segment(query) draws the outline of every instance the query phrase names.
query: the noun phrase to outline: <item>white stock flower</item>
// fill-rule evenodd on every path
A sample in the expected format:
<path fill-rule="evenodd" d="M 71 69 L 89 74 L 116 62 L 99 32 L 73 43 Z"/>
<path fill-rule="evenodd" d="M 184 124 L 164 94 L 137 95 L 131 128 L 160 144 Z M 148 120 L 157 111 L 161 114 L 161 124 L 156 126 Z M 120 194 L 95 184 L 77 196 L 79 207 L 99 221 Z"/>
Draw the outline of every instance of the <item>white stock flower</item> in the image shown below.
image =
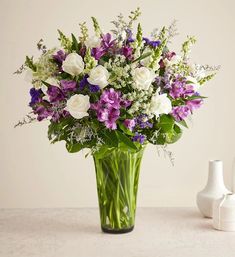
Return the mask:
<path fill-rule="evenodd" d="M 133 78 L 134 82 L 133 87 L 139 90 L 148 90 L 151 84 L 156 76 L 153 70 L 145 67 L 139 67 L 141 68 L 136 68 L 133 72 Z"/>
<path fill-rule="evenodd" d="M 88 95 L 76 94 L 72 96 L 67 100 L 66 108 L 65 108 L 71 115 L 72 116 L 77 119 L 80 119 L 86 116 L 89 116 L 88 112 L 87 112 L 90 107 L 89 97 Z"/>
<path fill-rule="evenodd" d="M 70 53 L 63 62 L 62 67 L 63 71 L 64 71 L 69 74 L 73 76 L 75 76 L 81 73 L 84 69 L 84 63 L 82 57 L 76 53 Z"/>
<path fill-rule="evenodd" d="M 107 69 L 103 66 L 101 65 L 97 65 L 99 66 L 94 67 L 90 72 L 88 79 L 87 79 L 89 83 L 93 85 L 97 85 L 102 89 L 108 85 L 108 80 L 110 75 Z"/>
<path fill-rule="evenodd" d="M 86 47 L 89 48 L 94 48 L 99 47 L 101 43 L 101 39 L 95 35 L 94 36 L 88 37 L 85 41 L 85 43 L 84 41 Z"/>
<path fill-rule="evenodd" d="M 159 90 L 152 96 L 150 104 L 150 112 L 156 116 L 157 117 L 161 114 L 167 114 L 171 112 L 172 108 L 171 102 L 170 100 L 165 93 L 163 94 L 159 94 Z"/>

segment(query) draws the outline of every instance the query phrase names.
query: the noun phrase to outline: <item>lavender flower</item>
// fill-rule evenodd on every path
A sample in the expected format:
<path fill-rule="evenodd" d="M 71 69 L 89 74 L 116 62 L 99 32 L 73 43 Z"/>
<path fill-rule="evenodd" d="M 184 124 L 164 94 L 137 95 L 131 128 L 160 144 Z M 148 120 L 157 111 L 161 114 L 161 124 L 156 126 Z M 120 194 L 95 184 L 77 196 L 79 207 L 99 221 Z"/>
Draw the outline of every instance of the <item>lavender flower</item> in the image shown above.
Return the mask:
<path fill-rule="evenodd" d="M 142 114 L 140 115 L 135 119 L 136 123 L 137 126 L 138 124 L 139 128 L 143 129 L 146 128 L 152 128 L 153 126 L 153 124 L 148 121 L 148 116 L 146 114 Z"/>
<path fill-rule="evenodd" d="M 186 103 L 186 104 L 189 108 L 191 111 L 191 112 L 199 108 L 200 108 L 203 103 L 203 100 L 201 99 L 195 99 L 191 100 L 188 100 Z"/>

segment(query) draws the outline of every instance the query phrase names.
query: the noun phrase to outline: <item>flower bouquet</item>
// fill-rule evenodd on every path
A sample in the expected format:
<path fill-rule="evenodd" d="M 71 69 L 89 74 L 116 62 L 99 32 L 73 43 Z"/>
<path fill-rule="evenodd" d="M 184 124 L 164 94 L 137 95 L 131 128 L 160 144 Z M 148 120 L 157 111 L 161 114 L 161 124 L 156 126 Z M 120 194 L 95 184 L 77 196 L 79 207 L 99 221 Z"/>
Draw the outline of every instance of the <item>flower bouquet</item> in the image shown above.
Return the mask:
<path fill-rule="evenodd" d="M 143 152 L 147 144 L 162 145 L 171 144 L 177 141 L 182 135 L 182 128 L 187 126 L 185 119 L 201 106 L 204 98 L 199 92 L 202 85 L 213 77 L 217 67 L 205 66 L 191 63 L 189 59 L 190 46 L 195 43 L 195 37 L 188 37 L 182 46 L 180 55 L 170 50 L 169 45 L 172 38 L 176 33 L 175 21 L 168 27 L 153 31 L 151 37 L 146 38 L 139 23 L 136 29 L 134 25 L 140 14 L 139 8 L 130 14 L 128 22 L 121 15 L 113 22 L 114 28 L 110 33 L 103 32 L 96 19 L 92 17 L 94 30 L 90 35 L 85 23 L 80 24 L 81 33 L 78 37 L 73 34 L 69 38 L 59 30 L 60 48 L 47 49 L 42 40 L 38 41 L 37 48 L 42 52 L 37 61 L 27 56 L 24 65 L 15 73 L 20 73 L 25 70 L 33 86 L 30 90 L 31 99 L 29 105 L 32 109 L 25 119 L 16 125 L 20 125 L 34 121 L 49 120 L 48 137 L 52 143 L 64 140 L 68 151 L 74 153 L 89 147 L 95 165 L 102 231 L 120 233 L 131 231 L 134 226 L 139 172 Z"/>

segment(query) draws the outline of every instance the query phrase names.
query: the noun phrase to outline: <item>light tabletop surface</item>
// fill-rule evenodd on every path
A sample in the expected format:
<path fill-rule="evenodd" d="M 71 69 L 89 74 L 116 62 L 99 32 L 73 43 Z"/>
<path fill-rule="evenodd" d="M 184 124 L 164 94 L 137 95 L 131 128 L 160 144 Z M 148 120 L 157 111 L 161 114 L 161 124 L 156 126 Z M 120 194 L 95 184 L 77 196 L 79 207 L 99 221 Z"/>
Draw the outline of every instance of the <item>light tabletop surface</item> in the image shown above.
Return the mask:
<path fill-rule="evenodd" d="M 235 232 L 225 232 L 214 230 L 211 225 L 212 220 L 201 217 L 196 208 L 137 208 L 136 225 L 134 231 L 130 233 L 118 235 L 105 234 L 101 232 L 99 224 L 99 214 L 97 209 L 4 209 L 0 210 L 0 257 L 94 257 L 191 257 L 235 257 Z"/>

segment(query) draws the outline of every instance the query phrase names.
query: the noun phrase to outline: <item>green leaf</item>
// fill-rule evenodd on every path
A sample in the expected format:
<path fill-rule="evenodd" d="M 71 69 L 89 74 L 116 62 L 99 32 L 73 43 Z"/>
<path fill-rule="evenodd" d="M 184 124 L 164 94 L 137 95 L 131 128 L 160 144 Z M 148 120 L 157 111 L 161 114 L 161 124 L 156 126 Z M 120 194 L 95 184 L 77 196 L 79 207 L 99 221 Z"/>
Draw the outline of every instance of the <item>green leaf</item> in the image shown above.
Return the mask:
<path fill-rule="evenodd" d="M 67 142 L 66 144 L 66 148 L 69 153 L 74 153 L 78 152 L 85 147 L 83 145 L 79 143 L 73 144 Z"/>
<path fill-rule="evenodd" d="M 139 150 L 138 149 L 136 146 L 129 137 L 128 137 L 123 133 L 117 130 L 116 129 L 116 134 L 119 141 L 120 142 L 124 143 L 125 144 L 131 148 L 135 150 Z"/>
<path fill-rule="evenodd" d="M 71 34 L 72 38 L 72 50 L 76 50 L 74 51 L 79 52 L 79 44 L 76 38 L 73 33 Z"/>
<path fill-rule="evenodd" d="M 118 146 L 118 141 L 115 131 L 103 130 L 105 131 L 100 132 L 104 141 L 107 146 L 115 147 Z"/>
<path fill-rule="evenodd" d="M 152 54 L 153 53 L 149 52 L 147 53 L 146 53 L 142 55 L 138 58 L 133 61 L 134 62 L 132 63 L 137 62 L 146 58 Z"/>
<path fill-rule="evenodd" d="M 171 144 L 172 144 L 179 140 L 182 135 L 182 131 L 180 127 L 179 126 L 175 124 L 173 129 L 167 133 L 166 134 L 166 143 Z"/>
<path fill-rule="evenodd" d="M 174 118 L 170 115 L 162 114 L 164 115 L 161 115 L 159 119 L 158 126 L 162 133 L 163 132 L 167 132 L 171 130 L 172 130 L 172 129 L 174 125 Z"/>
<path fill-rule="evenodd" d="M 188 126 L 185 120 L 184 120 L 177 122 L 177 123 L 184 127 L 188 128 Z"/>
<path fill-rule="evenodd" d="M 127 128 L 125 126 L 121 121 L 118 121 L 118 125 L 121 130 L 126 134 L 132 136 L 134 136 L 134 133 Z"/>

